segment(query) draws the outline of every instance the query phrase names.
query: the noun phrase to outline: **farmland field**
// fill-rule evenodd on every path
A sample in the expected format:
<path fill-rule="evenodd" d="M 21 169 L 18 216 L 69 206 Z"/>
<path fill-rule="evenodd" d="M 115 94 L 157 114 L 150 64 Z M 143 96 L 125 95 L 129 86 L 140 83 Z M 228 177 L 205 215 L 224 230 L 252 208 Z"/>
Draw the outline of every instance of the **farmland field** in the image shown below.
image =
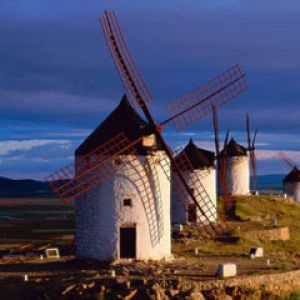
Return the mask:
<path fill-rule="evenodd" d="M 34 199 L 26 198 L 0 198 L 0 251 L 11 249 L 21 244 L 30 243 L 37 245 L 46 244 L 62 246 L 72 243 L 74 236 L 74 204 L 64 204 L 61 200 L 53 198 L 38 198 Z"/>
<path fill-rule="evenodd" d="M 101 295 L 112 295 L 106 299 L 116 299 L 116 294 L 128 293 L 132 291 L 123 284 L 128 280 L 142 285 L 135 289 L 143 294 L 149 287 L 144 287 L 144 280 L 153 286 L 155 282 L 169 283 L 180 282 L 184 279 L 196 282 L 215 278 L 217 264 L 229 262 L 234 263 L 238 266 L 238 275 L 253 275 L 285 272 L 299 269 L 300 263 L 300 205 L 285 202 L 282 197 L 264 196 L 256 197 L 237 197 L 236 208 L 236 220 L 226 221 L 235 240 L 203 240 L 199 234 L 197 226 L 184 226 L 182 231 L 178 235 L 174 234 L 172 242 L 172 252 L 175 260 L 158 262 L 120 262 L 108 263 L 89 260 L 76 260 L 74 256 L 74 203 L 64 204 L 58 199 L 42 198 L 36 199 L 32 198 L 0 199 L 0 256 L 8 254 L 10 250 L 25 245 L 32 245 L 37 249 L 43 249 L 50 246 L 58 247 L 62 256 L 59 260 L 44 259 L 41 261 L 39 256 L 29 256 L 4 259 L 0 259 L 0 299 L 103 299 Z M 275 216 L 277 220 L 277 227 L 288 227 L 290 232 L 290 240 L 259 240 L 246 233 L 253 230 L 263 230 L 275 228 L 271 223 Z M 248 255 L 250 247 L 264 247 L 265 257 L 253 260 Z M 26 298 L 18 298 L 20 292 L 15 289 L 16 283 L 23 292 Z M 110 276 L 111 270 L 115 270 L 117 275 L 115 279 Z M 222 199 L 219 201 L 219 216 L 222 211 Z M 24 282 L 24 273 L 30 277 L 29 282 Z M 136 299 L 151 299 L 144 296 Z M 104 293 L 103 286 L 108 289 Z"/>

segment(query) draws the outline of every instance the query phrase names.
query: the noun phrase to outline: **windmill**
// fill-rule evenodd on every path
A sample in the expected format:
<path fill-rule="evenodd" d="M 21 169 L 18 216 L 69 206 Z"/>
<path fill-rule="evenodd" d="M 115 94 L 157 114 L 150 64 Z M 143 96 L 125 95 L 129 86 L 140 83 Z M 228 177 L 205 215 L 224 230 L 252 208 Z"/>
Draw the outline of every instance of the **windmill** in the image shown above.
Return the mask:
<path fill-rule="evenodd" d="M 205 84 L 195 89 L 191 92 L 172 101 L 167 107 L 170 117 L 161 123 L 156 123 L 149 108 L 149 103 L 154 99 L 140 74 L 128 49 L 114 12 L 105 11 L 100 20 L 106 41 L 110 52 L 125 89 L 128 99 L 133 106 L 143 112 L 151 130 L 150 134 L 162 148 L 168 159 L 161 160 L 159 164 L 167 176 L 171 165 L 177 175 L 179 193 L 189 195 L 203 216 L 207 215 L 196 199 L 199 195 L 206 204 L 210 199 L 199 179 L 190 186 L 182 174 L 181 170 L 182 164 L 188 167 L 190 163 L 187 157 L 182 157 L 180 161 L 176 161 L 162 134 L 163 127 L 172 122 L 178 130 L 187 127 L 209 115 L 212 111 L 211 106 L 212 102 L 218 108 L 233 100 L 246 90 L 245 74 L 241 72 L 239 65 L 234 65 Z M 137 146 L 144 142 L 143 137 L 135 140 L 130 139 L 125 135 L 121 133 L 93 149 L 78 161 L 76 161 L 76 173 L 73 165 L 69 165 L 48 176 L 47 180 L 55 193 L 66 201 L 74 200 L 101 183 L 118 170 L 118 166 L 111 163 L 114 159 L 131 155 Z M 203 227 L 208 236 L 219 236 L 223 231 L 206 217 L 207 225 Z"/>
<path fill-rule="evenodd" d="M 246 123 L 247 143 L 248 147 L 247 149 L 249 153 L 251 166 L 253 182 L 253 186 L 252 188 L 255 192 L 256 188 L 257 176 L 256 161 L 255 146 L 256 138 L 258 130 L 256 128 L 253 135 L 253 137 L 251 140 L 250 124 L 250 120 L 248 112 L 246 115 Z"/>
<path fill-rule="evenodd" d="M 173 174 L 171 199 L 172 203 L 172 223 L 178 224 L 182 224 L 186 223 L 195 225 L 200 224 L 205 224 L 208 217 L 211 222 L 217 222 L 217 206 L 216 183 L 215 153 L 198 147 L 191 138 L 189 142 L 185 147 L 177 147 L 175 155 L 175 160 L 179 165 L 182 173 L 189 186 L 193 186 L 195 181 L 201 180 L 202 183 L 209 197 L 207 203 L 203 203 L 202 197 L 197 197 L 198 204 L 206 211 L 206 216 L 203 216 L 197 208 L 189 196 L 187 195 L 186 199 L 183 199 L 183 195 L 176 192 L 177 186 L 176 178 L 177 176 L 176 172 Z M 180 165 L 182 159 L 182 157 L 186 155 L 190 162 L 190 167 Z"/>
<path fill-rule="evenodd" d="M 296 202 L 300 202 L 300 171 L 296 164 L 293 160 L 289 158 L 287 154 L 283 152 L 279 152 L 279 156 L 283 162 L 285 162 L 291 169 L 291 170 L 288 174 L 283 180 L 283 189 L 286 194 L 293 197 L 294 201 Z"/>

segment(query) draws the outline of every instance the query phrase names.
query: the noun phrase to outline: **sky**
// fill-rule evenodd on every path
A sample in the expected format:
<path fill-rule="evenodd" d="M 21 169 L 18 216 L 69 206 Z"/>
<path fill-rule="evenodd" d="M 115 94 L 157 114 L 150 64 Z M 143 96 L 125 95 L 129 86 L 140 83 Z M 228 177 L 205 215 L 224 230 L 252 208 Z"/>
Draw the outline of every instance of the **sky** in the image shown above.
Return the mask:
<path fill-rule="evenodd" d="M 41 179 L 74 159 L 74 151 L 118 104 L 124 92 L 103 37 L 98 18 L 107 9 L 115 9 L 128 45 L 143 76 L 155 97 L 151 107 L 158 122 L 168 117 L 165 108 L 170 101 L 204 83 L 237 62 L 247 75 L 248 89 L 246 93 L 219 111 L 220 134 L 223 140 L 225 130 L 230 128 L 232 137 L 245 146 L 245 112 L 250 114 L 252 129 L 258 128 L 257 144 L 258 174 L 288 173 L 289 169 L 278 157 L 278 151 L 285 151 L 294 162 L 300 164 L 300 41 L 299 37 L 300 19 L 300 2 L 296 0 L 212 0 L 162 0 L 158 1 L 134 0 L 87 1 L 71 0 L 0 0 L 0 175 L 12 178 L 26 178 Z M 185 144 L 192 137 L 200 147 L 213 149 L 212 119 L 208 118 L 178 133 L 171 125 L 164 128 L 164 135 L 172 147 Z"/>

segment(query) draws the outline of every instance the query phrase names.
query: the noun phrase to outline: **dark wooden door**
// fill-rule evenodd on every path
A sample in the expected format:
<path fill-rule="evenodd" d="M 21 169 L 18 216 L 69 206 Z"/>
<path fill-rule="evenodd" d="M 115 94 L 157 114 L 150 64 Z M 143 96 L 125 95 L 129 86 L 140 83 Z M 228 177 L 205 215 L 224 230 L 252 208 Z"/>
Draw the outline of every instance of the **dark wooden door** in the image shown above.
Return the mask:
<path fill-rule="evenodd" d="M 194 204 L 189 204 L 188 207 L 188 221 L 192 223 L 196 223 L 197 216 L 196 211 L 196 205 Z"/>
<path fill-rule="evenodd" d="M 120 229 L 120 258 L 135 258 L 136 256 L 136 228 L 134 227 L 123 227 L 121 228 Z"/>

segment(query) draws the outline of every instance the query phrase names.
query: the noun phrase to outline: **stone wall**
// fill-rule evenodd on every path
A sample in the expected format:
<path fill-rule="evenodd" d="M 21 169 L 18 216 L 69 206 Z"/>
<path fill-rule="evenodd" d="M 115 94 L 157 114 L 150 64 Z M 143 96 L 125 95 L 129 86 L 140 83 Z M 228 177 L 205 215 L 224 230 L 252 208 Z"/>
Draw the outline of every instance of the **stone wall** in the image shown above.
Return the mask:
<path fill-rule="evenodd" d="M 257 275 L 236 277 L 222 280 L 194 281 L 185 282 L 181 281 L 176 289 L 184 290 L 188 290 L 193 289 L 196 291 L 206 291 L 216 289 L 222 290 L 227 288 L 234 287 L 246 288 L 256 290 L 261 290 L 270 292 L 276 295 L 280 295 L 284 294 L 289 293 L 300 287 L 300 270 L 277 274 Z"/>
<path fill-rule="evenodd" d="M 266 230 L 261 230 L 251 231 L 245 232 L 245 235 L 249 238 L 263 240 L 271 240 L 269 241 L 278 240 L 290 240 L 289 227 L 280 227 L 282 228 L 277 228 Z"/>

